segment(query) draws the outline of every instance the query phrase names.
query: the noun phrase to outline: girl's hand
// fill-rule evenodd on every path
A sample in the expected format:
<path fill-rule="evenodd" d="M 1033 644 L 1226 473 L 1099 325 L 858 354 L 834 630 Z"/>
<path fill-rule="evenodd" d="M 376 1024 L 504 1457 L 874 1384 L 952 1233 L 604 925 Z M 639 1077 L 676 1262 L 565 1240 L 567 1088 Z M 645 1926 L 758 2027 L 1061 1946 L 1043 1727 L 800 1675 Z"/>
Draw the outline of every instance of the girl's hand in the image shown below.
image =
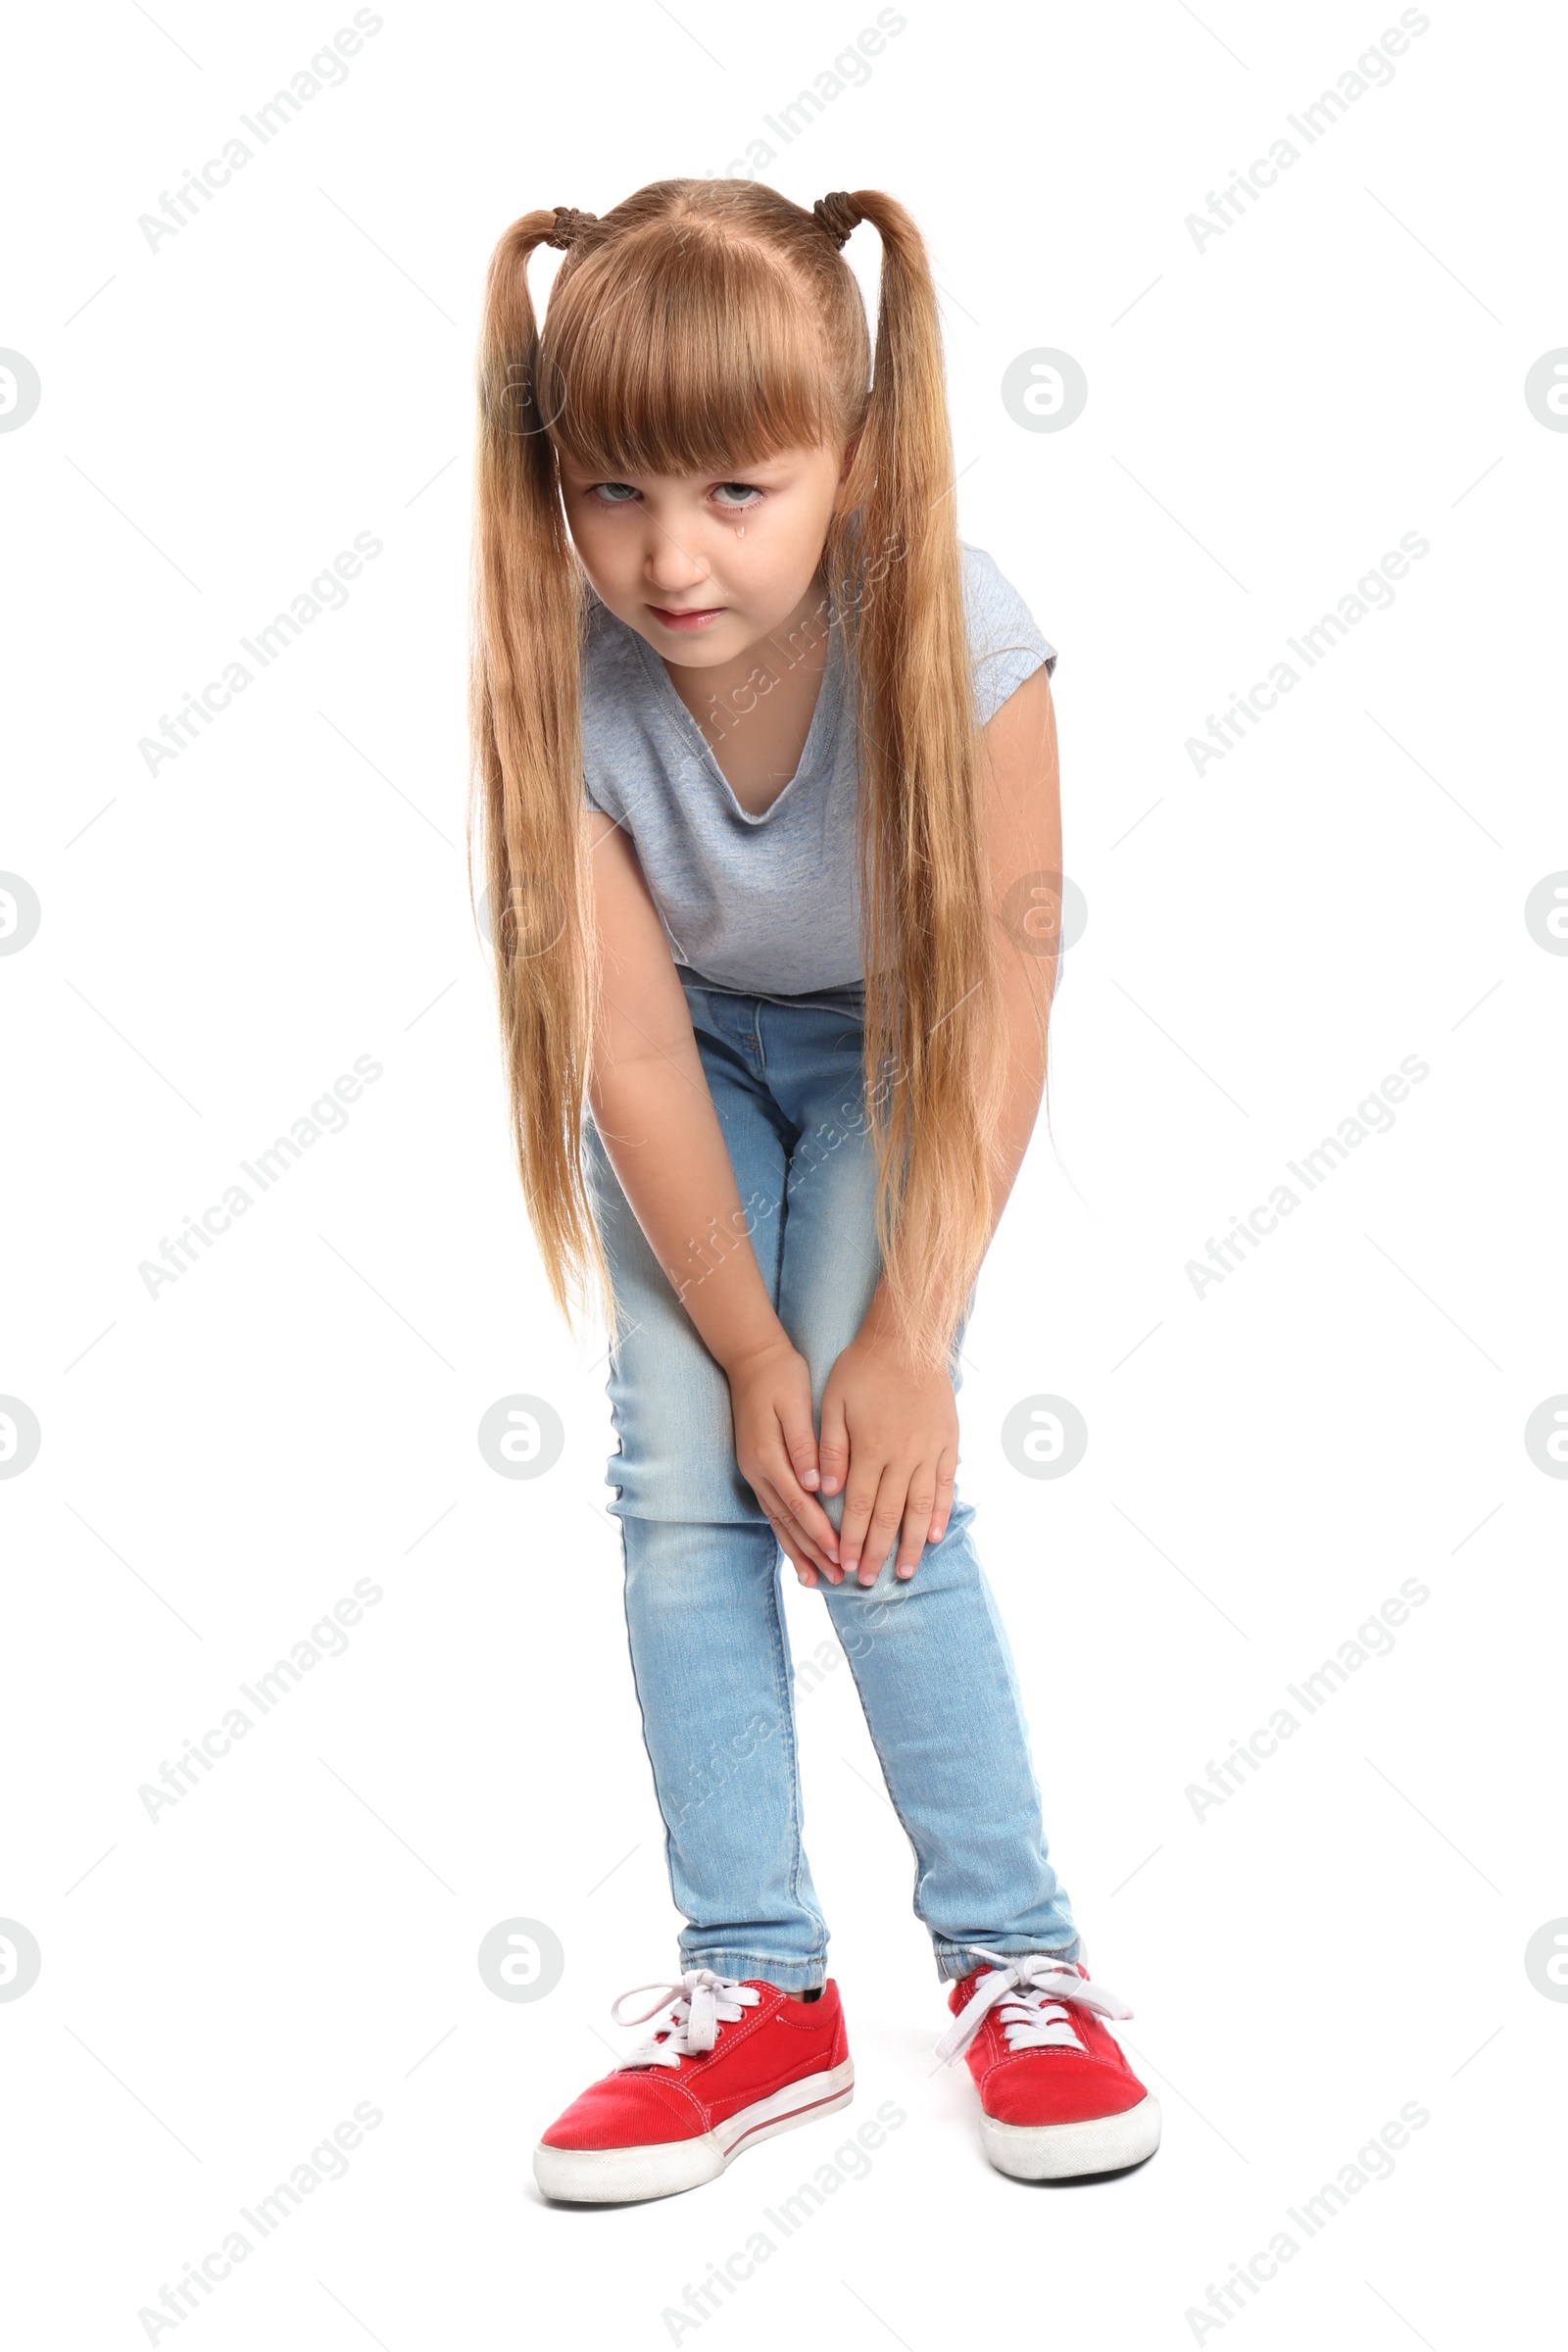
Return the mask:
<path fill-rule="evenodd" d="M 896 1573 L 904 1581 L 913 1576 L 925 1544 L 943 1540 L 952 1508 L 957 1455 L 958 1416 L 953 1383 L 945 1367 L 921 1376 L 911 1375 L 888 1345 L 863 1331 L 837 1358 L 825 1388 L 821 1411 L 821 1492 L 833 1494 L 848 1480 L 838 1542 L 842 1568 L 866 1587 L 874 1582 L 902 1526 Z"/>
<path fill-rule="evenodd" d="M 728 1365 L 737 1465 L 757 1496 L 781 1546 L 805 1586 L 816 1586 L 819 1571 L 835 1583 L 842 1581 L 837 1534 L 813 1492 L 820 1484 L 809 1372 L 806 1360 L 781 1333 L 778 1339 Z"/>

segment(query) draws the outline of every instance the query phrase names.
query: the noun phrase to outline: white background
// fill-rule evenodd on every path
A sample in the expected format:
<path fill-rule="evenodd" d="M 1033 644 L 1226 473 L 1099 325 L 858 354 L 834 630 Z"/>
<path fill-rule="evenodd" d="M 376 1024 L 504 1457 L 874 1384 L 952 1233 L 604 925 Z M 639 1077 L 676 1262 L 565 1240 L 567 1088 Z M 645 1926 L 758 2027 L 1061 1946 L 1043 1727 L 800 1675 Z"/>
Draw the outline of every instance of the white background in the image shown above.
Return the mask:
<path fill-rule="evenodd" d="M 145 2343 L 139 2316 L 365 2100 L 383 2122 L 162 2344 L 885 2346 L 1033 2340 L 1092 2347 L 1536 2342 L 1559 2198 L 1565 2008 L 1526 1977 L 1526 1941 L 1568 1909 L 1559 1793 L 1564 1486 L 1526 1455 L 1527 1415 L 1563 1390 L 1563 960 L 1529 936 L 1526 896 L 1566 865 L 1560 715 L 1566 437 L 1529 413 L 1526 370 L 1568 339 L 1560 228 L 1564 24 L 1545 9 L 1432 6 L 1429 30 L 1236 224 L 1199 250 L 1185 223 L 1398 17 L 1371 4 L 908 9 L 870 72 L 786 147 L 763 130 L 876 12 L 388 6 L 348 72 L 156 251 L 137 226 L 352 15 L 104 1 L 16 28 L 3 164 L 13 253 L 0 338 L 40 372 L 38 413 L 1 442 L 13 692 L 0 862 L 39 895 L 38 936 L 0 965 L 10 1110 L 1 1389 L 38 1416 L 38 1459 L 1 1487 L 8 1824 L 0 1911 L 38 1938 L 39 1981 L 1 2011 L 13 2335 L 30 2346 Z M 849 2128 L 893 2099 L 907 2122 L 720 2310 L 679 2335 L 662 2316 L 840 2143 L 832 2123 L 761 2145 L 716 2185 L 662 2205 L 582 2214 L 540 2203 L 530 2146 L 608 2056 L 610 1998 L 674 1964 L 674 1928 L 620 1618 L 601 1341 L 554 1316 L 509 1162 L 493 1006 L 464 876 L 466 581 L 472 357 L 484 263 L 507 221 L 540 203 L 604 211 L 652 178 L 722 172 L 763 134 L 788 195 L 883 186 L 915 215 L 942 289 L 961 516 L 1057 643 L 1067 865 L 1090 909 L 1055 1012 L 1052 1100 L 981 1284 L 963 1391 L 963 1490 L 1020 1658 L 1052 1839 L 1097 1974 L 1133 2003 L 1126 2040 L 1166 2108 L 1161 2153 L 1118 2183 L 1034 2192 L 985 2166 L 966 2073 L 932 2072 L 945 2007 L 910 1902 L 911 1867 L 842 1669 L 801 1700 L 809 1843 L 860 2078 Z M 1239 1270 L 1198 1298 L 1184 1269 L 1409 1054 L 1431 1075 Z M 1238 749 L 1196 775 L 1187 743 L 1409 531 L 1431 551 Z M 348 1118 L 156 1299 L 137 1270 L 363 1054 L 383 1066 Z M 136 748 L 362 532 L 384 550 L 330 612 L 156 776 Z M 1431 1597 L 1252 1780 L 1200 1819 L 1185 1791 L 1411 1576 Z M 137 1793 L 365 1577 L 382 1591 L 350 1639 L 156 1822 Z M 1239 2315 L 1200 2336 L 1186 2316 L 1408 2101 L 1431 2122 Z M 537 1482 L 497 1478 L 474 1442 L 481 1413 L 520 1392 L 560 1411 L 565 1452 Z M 1046 1393 L 1087 1416 L 1087 1458 L 1059 1482 L 1020 1477 L 999 1443 L 1004 1414 Z M 1076 357 L 1091 396 L 1067 431 L 1020 430 L 999 396 L 1007 364 L 1041 346 Z M 548 1999 L 498 2000 L 475 1966 L 482 1935 L 514 1916 L 554 1929 L 566 1970 Z M 826 1631 L 821 1602 L 791 1590 L 799 1654 Z M 874 300 L 875 234 L 847 249 Z"/>

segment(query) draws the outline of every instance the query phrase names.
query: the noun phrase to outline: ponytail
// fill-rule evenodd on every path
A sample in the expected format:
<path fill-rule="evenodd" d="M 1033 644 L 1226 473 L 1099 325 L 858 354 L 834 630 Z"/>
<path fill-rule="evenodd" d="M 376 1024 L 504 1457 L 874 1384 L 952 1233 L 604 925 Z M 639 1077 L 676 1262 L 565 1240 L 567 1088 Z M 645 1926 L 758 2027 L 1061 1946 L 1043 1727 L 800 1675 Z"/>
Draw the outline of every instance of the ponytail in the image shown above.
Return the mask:
<path fill-rule="evenodd" d="M 874 224 L 881 240 L 881 277 L 872 382 L 844 505 L 863 513 L 858 564 L 849 562 L 843 521 L 829 537 L 829 563 L 855 610 L 867 1086 L 878 1163 L 877 1232 L 898 1330 L 910 1362 L 927 1365 L 946 1357 L 991 1235 L 990 1152 L 1003 1102 L 1005 1065 L 973 694 L 938 304 L 923 239 L 905 207 L 875 189 L 828 197 L 817 213 L 832 233 L 855 218 Z"/>
<path fill-rule="evenodd" d="M 489 266 L 479 353 L 470 712 L 473 764 L 469 804 L 470 900 L 474 806 L 482 806 L 484 865 L 514 1148 L 533 1229 L 557 1306 L 567 1315 L 593 1292 L 613 1330 L 613 1298 L 583 1174 L 582 1120 L 590 1064 L 598 961 L 582 807 L 580 729 L 580 663 L 587 588 L 563 516 L 526 269 L 536 245 L 557 238 L 554 212 L 523 215 L 503 236 Z"/>

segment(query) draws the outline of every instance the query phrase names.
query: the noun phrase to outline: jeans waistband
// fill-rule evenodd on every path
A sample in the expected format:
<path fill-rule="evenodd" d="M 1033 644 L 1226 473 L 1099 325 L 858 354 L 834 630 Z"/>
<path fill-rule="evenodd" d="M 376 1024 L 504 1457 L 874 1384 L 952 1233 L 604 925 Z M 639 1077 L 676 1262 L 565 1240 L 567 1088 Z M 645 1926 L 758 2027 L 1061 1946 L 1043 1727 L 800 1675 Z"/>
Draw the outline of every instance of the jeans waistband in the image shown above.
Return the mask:
<path fill-rule="evenodd" d="M 709 980 L 688 966 L 677 966 L 683 987 L 742 1002 L 759 1002 L 805 1008 L 817 1008 L 863 1015 L 865 991 L 863 982 L 793 994 L 762 989 L 741 990 Z"/>

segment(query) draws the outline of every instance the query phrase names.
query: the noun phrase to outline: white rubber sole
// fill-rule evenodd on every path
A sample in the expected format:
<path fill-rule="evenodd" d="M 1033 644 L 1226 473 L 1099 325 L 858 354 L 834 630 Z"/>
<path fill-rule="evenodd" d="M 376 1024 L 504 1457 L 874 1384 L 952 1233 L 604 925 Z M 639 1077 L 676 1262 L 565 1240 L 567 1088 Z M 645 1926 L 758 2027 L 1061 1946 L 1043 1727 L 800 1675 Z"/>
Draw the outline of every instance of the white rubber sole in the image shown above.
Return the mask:
<path fill-rule="evenodd" d="M 533 2152 L 534 2175 L 541 2192 L 550 2199 L 578 2202 L 617 2202 L 647 2199 L 678 2193 L 717 2178 L 737 2154 L 759 2142 L 848 2106 L 853 2096 L 854 2065 L 849 2059 L 838 2067 L 801 2080 L 742 2110 L 707 2134 L 672 2142 L 600 2150 L 563 2149 L 540 2142 Z"/>
<path fill-rule="evenodd" d="M 1040 2127 L 1010 2126 L 983 2114 L 980 2126 L 982 2149 L 994 2167 L 1011 2177 L 1026 2180 L 1065 2180 L 1126 2169 L 1152 2154 L 1160 2142 L 1161 2117 L 1157 2100 L 1150 2093 L 1136 2106 L 1119 2114 L 1068 2124 Z"/>

